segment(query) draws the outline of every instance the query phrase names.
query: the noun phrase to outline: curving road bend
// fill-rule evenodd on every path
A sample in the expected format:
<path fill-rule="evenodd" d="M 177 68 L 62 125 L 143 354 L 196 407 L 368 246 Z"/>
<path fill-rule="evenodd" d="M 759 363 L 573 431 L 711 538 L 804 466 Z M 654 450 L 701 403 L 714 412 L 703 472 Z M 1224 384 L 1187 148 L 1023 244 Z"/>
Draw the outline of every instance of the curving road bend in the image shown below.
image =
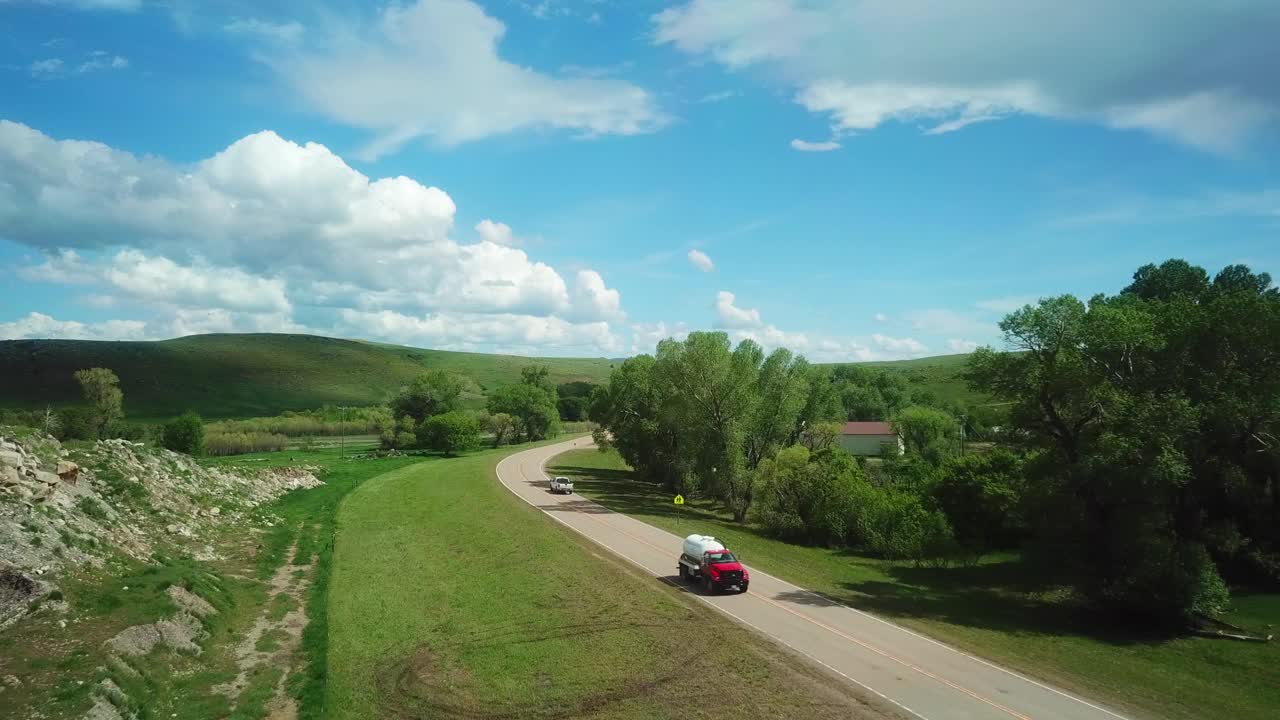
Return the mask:
<path fill-rule="evenodd" d="M 709 596 L 694 591 L 699 600 L 801 654 L 898 707 L 908 715 L 925 720 L 1128 720 L 1123 716 L 1095 704 L 1020 675 L 863 612 L 843 606 L 748 566 L 752 577 L 748 594 Z M 551 495 L 544 466 L 549 459 L 568 450 L 593 447 L 591 438 L 583 438 L 515 453 L 497 464 L 498 479 L 517 496 L 622 558 L 681 588 L 675 569 L 683 538 L 610 510 L 577 495 Z"/>

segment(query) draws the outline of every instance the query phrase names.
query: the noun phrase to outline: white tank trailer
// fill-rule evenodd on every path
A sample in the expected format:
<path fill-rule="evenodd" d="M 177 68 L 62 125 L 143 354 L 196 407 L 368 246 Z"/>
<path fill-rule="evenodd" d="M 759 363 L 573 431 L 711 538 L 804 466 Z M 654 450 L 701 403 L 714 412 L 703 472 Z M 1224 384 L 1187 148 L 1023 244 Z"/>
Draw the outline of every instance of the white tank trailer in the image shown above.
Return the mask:
<path fill-rule="evenodd" d="M 702 585 L 708 594 L 715 594 L 729 587 L 736 587 L 739 593 L 746 593 L 749 586 L 749 574 L 732 553 L 728 552 L 724 545 L 713 536 L 694 534 L 685 538 L 677 568 L 680 578 L 686 582 Z"/>
<path fill-rule="evenodd" d="M 706 552 L 713 550 L 725 550 L 724 545 L 712 536 L 694 534 L 685 538 L 683 545 L 683 554 L 692 559 L 701 559 Z"/>

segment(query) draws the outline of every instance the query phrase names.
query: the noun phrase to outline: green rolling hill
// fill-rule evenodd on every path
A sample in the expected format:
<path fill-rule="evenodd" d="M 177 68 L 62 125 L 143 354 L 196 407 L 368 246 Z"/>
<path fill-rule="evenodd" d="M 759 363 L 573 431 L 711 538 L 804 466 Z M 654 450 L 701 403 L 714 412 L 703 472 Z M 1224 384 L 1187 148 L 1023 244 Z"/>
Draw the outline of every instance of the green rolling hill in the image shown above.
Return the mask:
<path fill-rule="evenodd" d="M 486 390 L 519 380 L 521 367 L 536 362 L 549 366 L 554 383 L 579 380 L 602 382 L 615 362 L 607 359 L 551 358 L 533 360 L 516 356 L 440 351 L 305 335 L 269 334 L 209 334 L 162 341 L 116 342 L 57 340 L 17 340 L 0 342 L 0 407 L 33 408 L 77 402 L 81 394 L 72 374 L 85 367 L 109 367 L 120 377 L 128 416 L 141 419 L 167 417 L 192 408 L 207 418 L 228 418 L 273 415 L 283 411 L 315 408 L 324 404 L 377 405 L 424 369 L 443 369 L 467 376 L 473 384 L 466 396 L 472 405 L 479 405 Z"/>
<path fill-rule="evenodd" d="M 79 389 L 71 374 L 86 367 L 110 367 L 121 379 L 128 415 L 135 419 L 165 418 L 191 408 L 211 419 L 273 415 L 282 411 L 310 409 L 326 404 L 367 405 L 380 403 L 423 369 L 443 369 L 466 376 L 473 382 L 466 395 L 467 404 L 479 407 L 487 390 L 518 381 L 521 367 L 535 362 L 549 366 L 554 383 L 574 381 L 604 382 L 618 360 L 599 358 L 540 358 L 443 351 L 305 335 L 271 334 L 208 334 L 163 341 L 113 342 L 65 340 L 0 340 L 0 408 L 33 409 L 79 402 Z M 966 402 L 980 401 L 959 378 L 966 356 L 956 355 L 905 361 L 866 364 L 904 374 L 911 386 L 932 390 L 938 398 Z"/>
<path fill-rule="evenodd" d="M 863 366 L 877 368 L 900 374 L 912 388 L 918 388 L 932 392 L 938 399 L 963 405 L 974 405 L 988 403 L 990 398 L 969 388 L 961 376 L 969 357 L 967 354 L 955 354 L 900 361 L 887 361 L 858 363 Z"/>

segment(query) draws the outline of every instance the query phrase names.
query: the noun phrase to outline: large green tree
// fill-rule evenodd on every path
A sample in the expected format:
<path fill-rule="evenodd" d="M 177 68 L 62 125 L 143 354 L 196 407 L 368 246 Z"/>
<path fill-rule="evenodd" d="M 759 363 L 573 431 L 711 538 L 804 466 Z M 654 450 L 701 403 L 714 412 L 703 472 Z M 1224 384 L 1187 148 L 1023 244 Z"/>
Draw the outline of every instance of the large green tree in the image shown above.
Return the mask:
<path fill-rule="evenodd" d="M 594 435 L 597 445 L 602 448 L 615 447 L 624 460 L 642 477 L 659 483 L 673 492 L 689 493 L 694 489 L 695 478 L 690 474 L 682 451 L 687 433 L 683 435 L 674 414 L 665 410 L 670 389 L 661 383 L 656 373 L 657 364 L 654 357 L 646 354 L 627 359 L 611 373 L 608 383 L 594 390 L 589 401 L 588 416 L 597 426 Z"/>
<path fill-rule="evenodd" d="M 940 410 L 922 406 L 908 406 L 894 415 L 891 422 L 894 429 L 902 438 L 907 452 L 918 455 L 934 465 L 941 463 L 945 458 L 956 452 L 960 426 L 955 418 Z"/>
<path fill-rule="evenodd" d="M 665 408 L 689 439 L 685 446 L 690 467 L 697 473 L 700 483 L 724 503 L 738 522 L 744 521 L 752 501 L 753 475 L 746 456 L 750 428 L 759 407 L 758 376 L 763 353 L 759 345 L 746 339 L 733 348 L 726 333 L 694 332 L 683 341 L 665 340 L 658 344 L 655 372 L 656 378 L 668 391 Z"/>
<path fill-rule="evenodd" d="M 1057 543 L 1060 557 L 1078 560 L 1087 595 L 1115 608 L 1173 619 L 1221 607 L 1225 597 L 1220 572 L 1237 581 L 1280 584 L 1280 503 L 1277 482 L 1280 471 L 1280 299 L 1268 276 L 1239 265 L 1225 268 L 1211 280 L 1205 270 L 1177 260 L 1138 269 L 1130 286 L 1115 296 L 1096 295 L 1086 304 L 1070 296 L 1050 298 L 1011 314 L 1000 324 L 1012 353 L 975 352 L 968 375 L 975 388 L 1012 402 L 1010 419 L 1043 454 L 1035 466 L 1028 491 L 1042 509 L 1031 517 L 1040 537 Z"/>
<path fill-rule="evenodd" d="M 416 377 L 393 398 L 390 404 L 391 409 L 395 417 L 410 416 L 417 425 L 433 415 L 457 409 L 463 388 L 463 379 L 444 370 L 427 370 Z"/>
<path fill-rule="evenodd" d="M 488 401 L 488 412 L 495 414 L 506 414 L 515 419 L 518 438 L 528 441 L 539 440 L 553 436 L 559 431 L 559 417 L 554 386 L 549 383 L 546 366 L 529 366 L 522 369 L 522 383 L 500 388 L 491 394 Z"/>
<path fill-rule="evenodd" d="M 718 500 L 741 522 L 747 517 L 760 476 L 760 465 L 780 450 L 810 437 L 806 432 L 843 415 L 828 372 L 813 367 L 784 348 L 766 355 L 758 344 L 747 339 L 734 346 L 723 332 L 696 332 L 681 340 L 668 339 L 660 343 L 655 357 L 643 355 L 626 360 L 611 376 L 609 383 L 592 393 L 588 416 L 598 425 L 597 444 L 616 447 L 641 476 L 680 492 L 700 492 Z"/>

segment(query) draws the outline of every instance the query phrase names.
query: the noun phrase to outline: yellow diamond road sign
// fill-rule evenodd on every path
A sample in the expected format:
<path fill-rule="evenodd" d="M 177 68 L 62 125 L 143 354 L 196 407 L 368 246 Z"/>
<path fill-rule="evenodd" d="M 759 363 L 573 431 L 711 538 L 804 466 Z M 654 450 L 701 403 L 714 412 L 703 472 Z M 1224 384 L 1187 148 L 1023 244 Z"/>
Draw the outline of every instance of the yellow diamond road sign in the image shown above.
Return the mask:
<path fill-rule="evenodd" d="M 683 495 L 676 495 L 674 498 L 674 504 L 681 505 L 685 504 L 685 501 Z"/>

